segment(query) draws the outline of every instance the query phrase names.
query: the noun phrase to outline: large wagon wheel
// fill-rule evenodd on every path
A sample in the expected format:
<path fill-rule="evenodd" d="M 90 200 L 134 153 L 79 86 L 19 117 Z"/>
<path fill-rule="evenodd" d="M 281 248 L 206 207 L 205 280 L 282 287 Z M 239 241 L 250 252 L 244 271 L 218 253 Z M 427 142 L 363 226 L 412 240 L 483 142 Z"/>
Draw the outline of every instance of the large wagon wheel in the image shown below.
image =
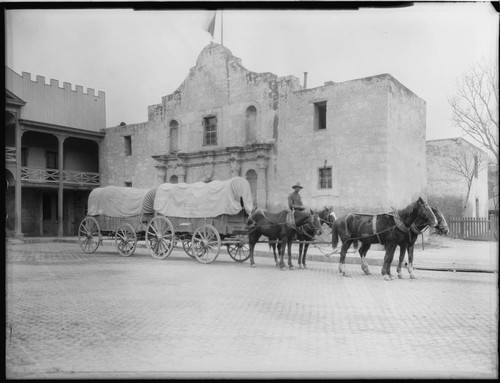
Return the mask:
<path fill-rule="evenodd" d="M 243 262 L 247 260 L 250 256 L 249 248 L 248 244 L 243 242 L 244 241 L 240 241 L 240 242 L 232 244 L 227 244 L 227 250 L 230 256 L 234 261 L 239 262 Z"/>
<path fill-rule="evenodd" d="M 192 237 L 192 243 L 191 248 L 193 252 L 195 257 L 199 262 L 204 263 L 211 263 L 215 261 L 220 251 L 221 244 L 221 240 L 218 232 L 216 228 L 211 225 L 206 224 L 196 229 Z"/>
<path fill-rule="evenodd" d="M 100 244 L 102 239 L 100 231 L 99 225 L 96 219 L 92 217 L 85 217 L 82 221 L 79 227 L 78 234 L 78 241 L 83 252 L 88 254 L 92 254 L 96 251 Z"/>
<path fill-rule="evenodd" d="M 137 245 L 137 235 L 133 227 L 129 223 L 125 223 L 120 226 L 116 232 L 115 237 L 115 245 L 120 255 L 125 256 L 131 256 L 135 252 Z"/>
<path fill-rule="evenodd" d="M 192 240 L 182 240 L 182 246 L 184 250 L 190 257 L 195 258 L 194 254 L 192 250 Z"/>
<path fill-rule="evenodd" d="M 166 259 L 171 253 L 174 247 L 175 241 L 175 235 L 172 223 L 165 217 L 161 216 L 157 216 L 151 220 L 147 228 L 145 237 L 146 245 L 149 250 L 152 257 L 158 259 Z"/>

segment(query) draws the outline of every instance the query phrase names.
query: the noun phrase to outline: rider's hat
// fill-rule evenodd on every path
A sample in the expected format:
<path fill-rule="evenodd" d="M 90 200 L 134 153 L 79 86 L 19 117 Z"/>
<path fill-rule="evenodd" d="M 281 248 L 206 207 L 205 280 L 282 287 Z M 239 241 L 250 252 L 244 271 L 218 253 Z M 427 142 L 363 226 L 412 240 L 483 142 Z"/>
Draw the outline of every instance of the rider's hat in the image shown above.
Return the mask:
<path fill-rule="evenodd" d="M 296 184 L 292 186 L 292 188 L 296 188 L 297 187 L 301 189 L 303 188 L 300 183 L 301 182 L 297 182 Z"/>

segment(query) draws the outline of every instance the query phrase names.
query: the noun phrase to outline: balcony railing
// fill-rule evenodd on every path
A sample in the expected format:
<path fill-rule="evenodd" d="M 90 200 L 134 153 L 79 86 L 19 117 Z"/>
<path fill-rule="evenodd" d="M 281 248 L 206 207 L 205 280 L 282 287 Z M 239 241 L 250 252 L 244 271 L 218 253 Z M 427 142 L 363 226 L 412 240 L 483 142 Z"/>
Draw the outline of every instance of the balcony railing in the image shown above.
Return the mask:
<path fill-rule="evenodd" d="M 16 160 L 16 151 L 15 147 L 11 147 L 7 146 L 5 148 L 5 161 L 8 162 L 15 162 Z"/>
<path fill-rule="evenodd" d="M 63 173 L 64 179 L 63 183 L 66 184 L 89 185 L 95 186 L 99 186 L 100 182 L 99 173 L 84 172 L 64 170 Z"/>
<path fill-rule="evenodd" d="M 25 182 L 47 184 L 55 184 L 59 183 L 59 178 L 60 174 L 59 170 L 22 167 L 21 170 L 21 180 Z M 64 170 L 63 173 L 63 184 L 66 185 L 93 186 L 99 186 L 100 184 L 99 173 Z"/>

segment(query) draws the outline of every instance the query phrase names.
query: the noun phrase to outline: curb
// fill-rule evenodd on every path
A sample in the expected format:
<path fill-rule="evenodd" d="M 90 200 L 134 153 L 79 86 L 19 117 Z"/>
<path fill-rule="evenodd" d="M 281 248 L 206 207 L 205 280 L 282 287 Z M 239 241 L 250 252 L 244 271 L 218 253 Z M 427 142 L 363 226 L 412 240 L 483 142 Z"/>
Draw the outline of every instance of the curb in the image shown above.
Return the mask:
<path fill-rule="evenodd" d="M 78 244 L 78 239 L 74 238 L 41 238 L 25 238 L 21 239 L 17 238 L 7 238 L 6 243 L 10 245 L 16 245 L 40 243 L 71 243 Z M 423 266 L 421 267 L 414 265 L 415 270 L 437 271 L 454 272 L 494 273 L 498 272 L 497 271 L 480 268 L 477 269 L 468 267 L 441 267 Z M 330 256 L 314 254 L 307 254 L 307 260 L 310 261 L 325 262 L 334 263 L 338 263 L 340 258 L 339 254 Z M 371 266 L 383 266 L 383 259 L 373 258 L 366 258 L 367 264 Z M 254 257 L 273 257 L 272 251 L 254 250 Z M 360 260 L 358 256 L 349 256 L 348 252 L 345 262 L 347 264 L 361 264 Z M 114 246 L 114 239 L 108 238 L 102 240 L 101 246 Z M 146 244 L 142 241 L 137 244 L 137 248 L 146 248 Z M 395 259 L 392 264 L 393 266 L 397 266 L 398 261 Z M 297 253 L 292 252 L 292 257 L 298 257 Z"/>

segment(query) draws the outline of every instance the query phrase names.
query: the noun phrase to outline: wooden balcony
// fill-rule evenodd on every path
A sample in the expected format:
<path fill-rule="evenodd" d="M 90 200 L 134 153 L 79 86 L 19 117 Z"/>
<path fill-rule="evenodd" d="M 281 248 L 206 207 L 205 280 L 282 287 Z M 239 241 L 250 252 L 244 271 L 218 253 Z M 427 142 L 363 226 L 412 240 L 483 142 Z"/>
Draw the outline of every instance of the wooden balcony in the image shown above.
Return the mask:
<path fill-rule="evenodd" d="M 60 176 L 59 170 L 53 169 L 22 167 L 21 170 L 21 181 L 24 183 L 35 183 L 40 184 L 55 185 L 59 184 Z M 98 187 L 100 184 L 99 173 L 66 170 L 65 170 L 63 172 L 63 185 L 72 186 L 85 186 Z"/>
<path fill-rule="evenodd" d="M 13 162 L 15 163 L 16 161 L 16 151 L 15 147 L 6 146 L 5 149 L 5 159 L 6 163 Z"/>

